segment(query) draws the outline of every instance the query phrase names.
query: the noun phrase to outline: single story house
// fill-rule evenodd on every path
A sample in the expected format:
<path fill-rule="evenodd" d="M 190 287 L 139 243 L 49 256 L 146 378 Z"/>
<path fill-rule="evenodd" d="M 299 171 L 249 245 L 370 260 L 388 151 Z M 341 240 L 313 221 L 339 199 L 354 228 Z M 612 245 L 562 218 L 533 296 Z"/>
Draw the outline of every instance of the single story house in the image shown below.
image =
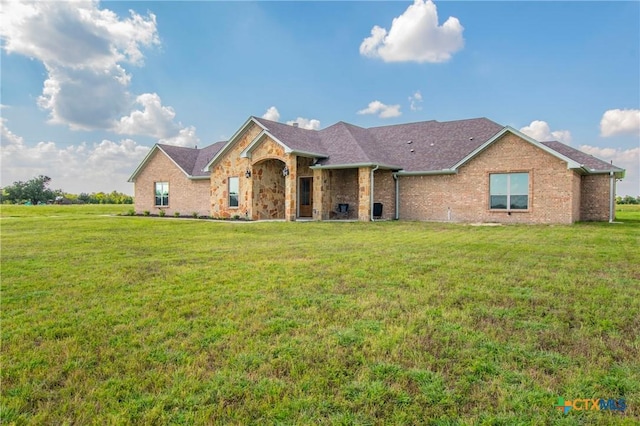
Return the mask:
<path fill-rule="evenodd" d="M 199 216 L 210 214 L 210 172 L 203 170 L 209 161 L 226 142 L 219 142 L 202 149 L 182 147 L 163 144 L 155 144 L 142 162 L 130 177 L 129 182 L 134 182 L 134 205 L 137 212 L 149 211 L 155 213 L 164 210 L 170 214 L 178 213 L 184 215 L 191 215 L 195 213 Z"/>
<path fill-rule="evenodd" d="M 362 221 L 381 219 L 469 222 L 532 223 L 572 223 L 578 221 L 604 221 L 613 219 L 616 179 L 624 178 L 624 170 L 559 142 L 539 142 L 513 128 L 482 118 L 443 122 L 431 121 L 367 128 L 341 122 L 321 130 L 310 130 L 251 116 L 227 142 L 219 142 L 202 149 L 155 145 L 130 178 L 135 185 L 135 207 L 137 211 L 196 213 L 222 218 L 239 217 L 255 220 L 273 219 L 298 220 L 356 219 Z"/>

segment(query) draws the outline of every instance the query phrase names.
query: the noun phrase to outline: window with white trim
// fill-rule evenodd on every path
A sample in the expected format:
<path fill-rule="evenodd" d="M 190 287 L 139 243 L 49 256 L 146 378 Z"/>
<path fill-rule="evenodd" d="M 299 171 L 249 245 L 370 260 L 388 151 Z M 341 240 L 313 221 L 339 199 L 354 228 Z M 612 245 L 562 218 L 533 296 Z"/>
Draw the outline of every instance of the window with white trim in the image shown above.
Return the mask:
<path fill-rule="evenodd" d="M 155 206 L 160 207 L 164 207 L 168 206 L 169 202 L 169 182 L 155 182 Z"/>
<path fill-rule="evenodd" d="M 228 202 L 230 208 L 235 208 L 239 207 L 239 177 L 230 177 L 228 180 L 228 190 L 229 198 Z"/>
<path fill-rule="evenodd" d="M 529 209 L 529 173 L 524 172 L 518 173 L 502 173 L 490 174 L 490 209 L 495 210 L 525 210 Z"/>

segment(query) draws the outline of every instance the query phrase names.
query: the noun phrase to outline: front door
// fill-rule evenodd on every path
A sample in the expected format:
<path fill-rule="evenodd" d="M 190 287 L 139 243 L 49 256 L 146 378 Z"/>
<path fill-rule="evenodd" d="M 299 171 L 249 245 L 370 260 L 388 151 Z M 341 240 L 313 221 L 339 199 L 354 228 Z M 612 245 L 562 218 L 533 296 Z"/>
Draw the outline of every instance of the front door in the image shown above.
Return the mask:
<path fill-rule="evenodd" d="M 313 177 L 301 177 L 299 181 L 299 217 L 312 217 L 313 199 Z"/>

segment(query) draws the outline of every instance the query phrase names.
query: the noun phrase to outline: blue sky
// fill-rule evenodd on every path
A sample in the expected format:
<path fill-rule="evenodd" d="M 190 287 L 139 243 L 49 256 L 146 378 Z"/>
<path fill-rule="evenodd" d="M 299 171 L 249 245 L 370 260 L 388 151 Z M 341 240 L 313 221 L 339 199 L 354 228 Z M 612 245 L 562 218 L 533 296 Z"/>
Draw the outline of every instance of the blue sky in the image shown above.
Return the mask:
<path fill-rule="evenodd" d="M 440 121 L 484 117 L 521 130 L 540 140 L 556 139 L 627 169 L 627 177 L 618 184 L 618 194 L 640 195 L 640 2 L 424 2 L 409 2 L 65 2 L 3 3 L 1 22 L 2 186 L 43 173 L 53 178 L 52 187 L 75 193 L 117 190 L 132 194 L 134 186 L 126 180 L 155 142 L 201 147 L 229 137 L 253 114 L 285 122 L 298 121 L 302 127 L 323 128 L 341 120 L 365 127 L 435 119 Z"/>

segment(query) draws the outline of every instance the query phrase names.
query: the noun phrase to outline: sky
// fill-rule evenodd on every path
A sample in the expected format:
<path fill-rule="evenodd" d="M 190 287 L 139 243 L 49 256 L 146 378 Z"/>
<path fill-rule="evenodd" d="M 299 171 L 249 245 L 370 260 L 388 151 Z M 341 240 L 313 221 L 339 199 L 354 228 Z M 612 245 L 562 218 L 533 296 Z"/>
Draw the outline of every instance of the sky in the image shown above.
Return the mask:
<path fill-rule="evenodd" d="M 628 170 L 617 186 L 618 195 L 640 196 L 640 1 L 601 2 L 507 1 L 278 2 L 58 1 L 23 2 L 2 0 L 0 7 L 0 127 L 0 186 L 44 174 L 52 178 L 51 188 L 75 194 L 115 190 L 133 195 L 133 184 L 126 181 L 156 142 L 199 148 L 230 137 L 253 115 L 317 130 L 341 121 L 367 127 L 431 120 L 445 121 L 482 117 L 513 127 L 541 141 L 558 140 Z"/>

